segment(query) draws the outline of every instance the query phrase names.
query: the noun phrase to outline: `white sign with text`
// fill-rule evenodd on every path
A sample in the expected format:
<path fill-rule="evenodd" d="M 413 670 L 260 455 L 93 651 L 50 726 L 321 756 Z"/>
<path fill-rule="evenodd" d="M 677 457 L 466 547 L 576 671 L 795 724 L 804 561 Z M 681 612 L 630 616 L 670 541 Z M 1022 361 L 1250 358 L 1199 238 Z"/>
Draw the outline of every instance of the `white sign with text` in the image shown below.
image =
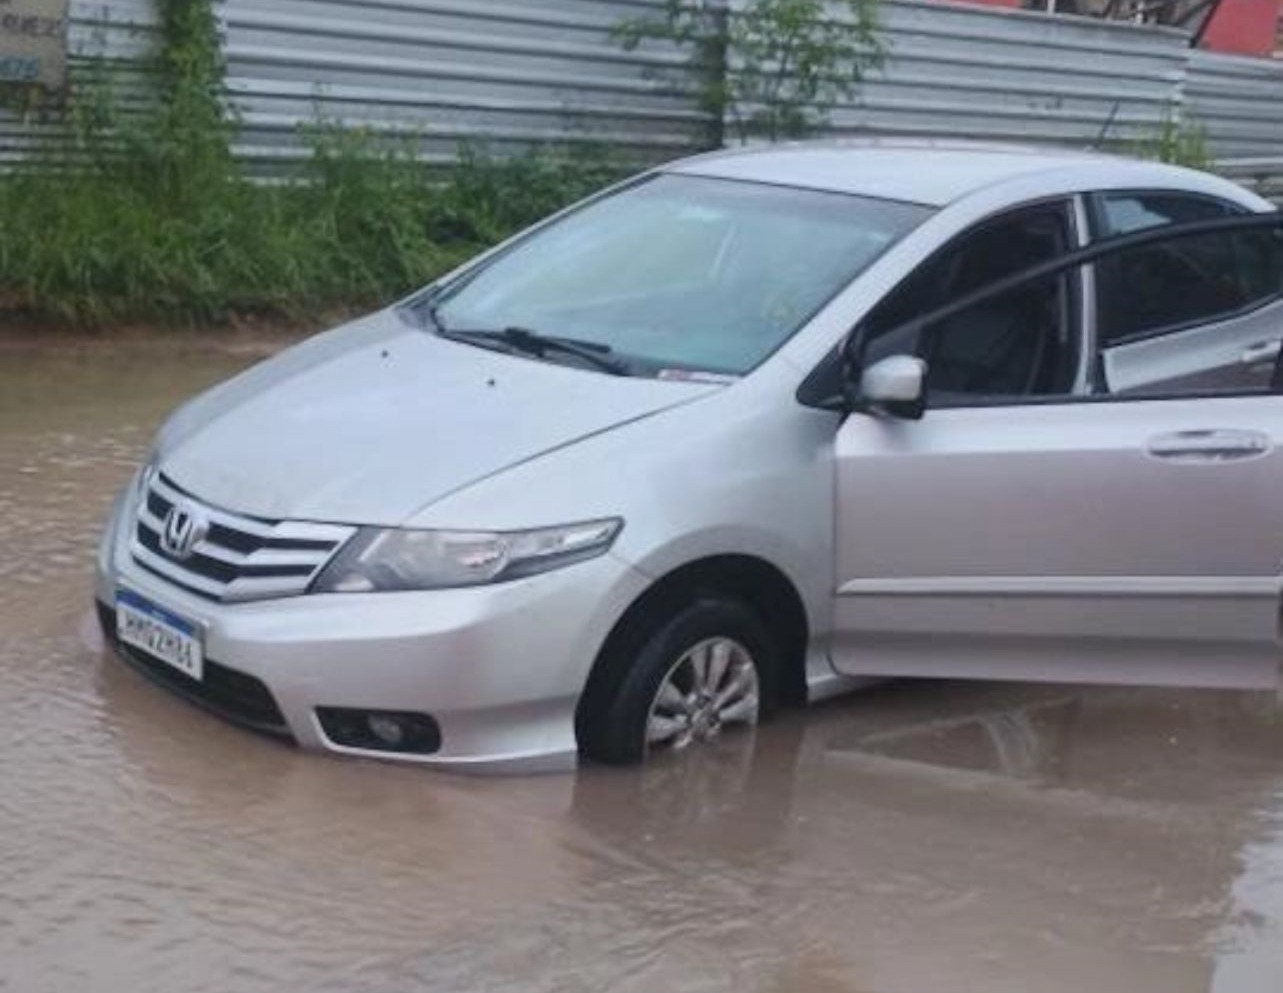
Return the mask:
<path fill-rule="evenodd" d="M 68 0 L 0 0 L 0 84 L 11 83 L 38 85 L 53 89 L 61 89 L 66 79 L 67 23 Z"/>

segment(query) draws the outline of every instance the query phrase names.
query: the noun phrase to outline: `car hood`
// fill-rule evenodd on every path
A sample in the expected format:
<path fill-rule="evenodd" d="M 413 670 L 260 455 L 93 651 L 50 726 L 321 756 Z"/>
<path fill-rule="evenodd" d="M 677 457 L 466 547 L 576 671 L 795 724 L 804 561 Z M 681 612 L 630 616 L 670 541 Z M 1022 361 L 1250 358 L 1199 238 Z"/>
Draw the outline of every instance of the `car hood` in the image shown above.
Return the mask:
<path fill-rule="evenodd" d="M 384 312 L 305 342 L 211 390 L 176 411 L 158 437 L 157 453 L 163 473 L 181 488 L 214 506 L 262 517 L 394 526 L 441 498 L 479 480 L 573 442 L 717 391 L 716 385 L 618 377 L 504 354 L 449 341 L 409 325 L 394 312 Z"/>

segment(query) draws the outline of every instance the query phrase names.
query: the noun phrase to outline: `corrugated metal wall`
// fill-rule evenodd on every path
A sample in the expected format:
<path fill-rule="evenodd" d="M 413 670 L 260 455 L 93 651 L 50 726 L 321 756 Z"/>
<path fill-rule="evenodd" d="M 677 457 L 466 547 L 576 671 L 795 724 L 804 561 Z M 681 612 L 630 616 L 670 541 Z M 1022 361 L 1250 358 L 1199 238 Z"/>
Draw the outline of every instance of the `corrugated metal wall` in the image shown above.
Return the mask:
<path fill-rule="evenodd" d="M 853 107 L 841 108 L 833 117 L 839 130 L 1063 142 L 1089 144 L 1107 129 L 1109 138 L 1131 138 L 1154 129 L 1177 101 L 1187 53 L 1187 35 L 1167 29 L 1141 28 L 1128 24 L 917 0 L 884 0 L 881 9 L 889 58 L 883 71 L 864 84 Z"/>
<path fill-rule="evenodd" d="M 603 142 L 650 160 L 674 156 L 697 146 L 706 123 L 692 98 L 673 84 L 685 71 L 682 53 L 651 43 L 624 53 L 610 35 L 621 20 L 656 13 L 664 0 L 220 0 L 217 6 L 225 34 L 229 89 L 244 128 L 237 152 L 263 172 L 304 155 L 299 127 L 320 120 L 415 137 L 429 160 L 449 160 L 461 139 L 483 140 L 497 153 L 544 142 Z M 1181 112 L 1205 126 L 1214 156 L 1283 175 L 1283 64 L 1190 51 L 1182 32 L 925 0 L 883 0 L 881 12 L 889 58 L 849 105 L 836 108 L 832 120 L 838 133 L 871 132 L 1090 143 L 1104 132 L 1114 140 L 1151 135 L 1166 116 Z M 92 56 L 133 65 L 154 39 L 152 0 L 72 0 L 72 73 L 82 77 Z M 0 111 L 0 160 L 21 154 L 40 132 L 38 126 Z"/>
<path fill-rule="evenodd" d="M 669 158 L 695 148 L 708 122 L 675 83 L 687 74 L 685 56 L 670 47 L 647 46 L 644 51 L 626 53 L 611 37 L 611 29 L 626 19 L 654 15 L 663 0 L 246 0 L 219 0 L 216 7 L 225 38 L 228 90 L 243 126 L 238 153 L 262 172 L 305 154 L 299 128 L 321 121 L 417 138 L 428 160 L 452 159 L 460 139 L 482 140 L 497 153 L 549 142 L 592 142 L 610 145 L 647 160 Z M 105 58 L 117 67 L 135 65 L 155 39 L 155 12 L 150 0 L 72 0 L 70 49 L 73 78 L 83 79 L 94 58 Z M 0 108 L 0 162 L 22 156 L 45 129 Z"/>
<path fill-rule="evenodd" d="M 486 0 L 227 0 L 223 5 L 230 88 L 244 124 L 242 155 L 256 161 L 299 155 L 298 126 L 317 119 L 420 137 L 428 159 L 451 158 L 460 139 L 483 140 L 496 151 L 550 141 L 595 141 L 653 158 L 672 157 L 694 146 L 706 123 L 689 98 L 657 78 L 684 71 L 685 57 L 670 48 L 627 53 L 611 38 L 611 29 L 623 20 L 655 13 L 658 0 Z"/>
<path fill-rule="evenodd" d="M 1219 156 L 1238 159 L 1283 154 L 1283 63 L 1271 60 L 1196 51 L 1191 54 L 1184 91 L 1185 103 L 1189 115 L 1203 124 L 1210 144 Z"/>
<path fill-rule="evenodd" d="M 1224 173 L 1249 185 L 1275 200 L 1283 199 L 1283 62 L 1197 51 L 1192 52 L 1184 89 L 1186 114 L 1205 128 L 1209 147 Z"/>

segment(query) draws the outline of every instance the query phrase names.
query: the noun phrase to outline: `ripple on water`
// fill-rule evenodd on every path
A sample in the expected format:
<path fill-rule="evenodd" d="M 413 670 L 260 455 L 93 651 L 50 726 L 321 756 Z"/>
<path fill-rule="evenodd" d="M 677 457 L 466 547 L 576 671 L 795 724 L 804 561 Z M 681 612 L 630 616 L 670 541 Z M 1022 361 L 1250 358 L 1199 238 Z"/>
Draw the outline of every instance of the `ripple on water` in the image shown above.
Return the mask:
<path fill-rule="evenodd" d="M 589 769 L 575 775 L 478 781 L 305 754 L 227 726 L 153 688 L 104 654 L 88 608 L 90 563 L 102 515 L 166 408 L 248 360 L 157 343 L 64 356 L 56 347 L 4 354 L 0 374 L 0 988 L 25 993 L 77 990 L 181 993 L 282 991 L 732 991 L 739 993 L 925 993 L 932 990 L 1073 991 L 1276 993 L 1283 986 L 1277 877 L 1283 812 L 1283 727 L 1273 706 L 1252 695 L 932 683 L 902 684 L 784 718 L 753 736 L 728 737 L 716 750 L 640 771 Z"/>

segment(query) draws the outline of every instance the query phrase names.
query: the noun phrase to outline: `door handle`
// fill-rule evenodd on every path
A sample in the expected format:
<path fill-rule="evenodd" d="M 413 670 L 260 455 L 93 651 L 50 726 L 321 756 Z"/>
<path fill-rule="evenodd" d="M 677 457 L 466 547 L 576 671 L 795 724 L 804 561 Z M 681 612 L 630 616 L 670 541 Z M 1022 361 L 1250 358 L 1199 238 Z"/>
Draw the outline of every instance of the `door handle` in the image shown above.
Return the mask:
<path fill-rule="evenodd" d="M 1240 364 L 1247 365 L 1255 365 L 1267 362 L 1274 362 L 1283 348 L 1283 341 L 1275 340 L 1258 342 L 1246 347 L 1240 357 Z"/>
<path fill-rule="evenodd" d="M 1169 461 L 1199 463 L 1233 461 L 1261 457 L 1273 448 L 1269 436 L 1257 431 L 1230 429 L 1200 429 L 1174 432 L 1155 436 L 1148 441 L 1147 450 L 1151 456 Z"/>

